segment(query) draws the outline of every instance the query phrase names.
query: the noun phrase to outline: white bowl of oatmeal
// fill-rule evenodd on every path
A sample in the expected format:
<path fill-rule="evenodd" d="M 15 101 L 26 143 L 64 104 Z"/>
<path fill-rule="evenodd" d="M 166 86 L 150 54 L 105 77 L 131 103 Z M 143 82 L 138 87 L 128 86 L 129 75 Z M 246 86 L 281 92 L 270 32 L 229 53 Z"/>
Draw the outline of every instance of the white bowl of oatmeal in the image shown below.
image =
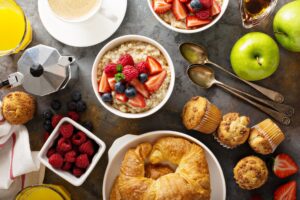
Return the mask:
<path fill-rule="evenodd" d="M 155 17 L 161 24 L 167 28 L 176 32 L 188 34 L 201 32 L 211 27 L 219 21 L 225 12 L 229 4 L 229 0 L 210 0 L 212 3 L 211 8 L 205 8 L 204 13 L 200 10 L 198 10 L 202 12 L 200 15 L 201 20 L 199 20 L 198 14 L 195 14 L 199 11 L 192 12 L 193 8 L 189 5 L 193 0 L 184 3 L 179 0 L 148 0 L 148 5 L 152 13 Z M 176 5 L 180 4 L 183 9 L 178 9 L 178 6 L 174 6 L 176 1 Z M 162 7 L 160 8 L 154 7 L 156 1 L 158 5 Z M 206 13 L 210 13 L 208 17 L 206 17 Z M 178 10 L 179 10 L 178 14 L 174 14 Z M 160 11 L 154 9 L 162 9 Z M 161 15 L 157 13 L 162 12 Z M 203 0 L 206 2 L 209 0 Z M 170 3 L 172 5 L 166 5 Z M 192 24 L 194 26 L 188 26 Z M 205 11 L 210 11 L 208 12 L 205 13 Z"/>
<path fill-rule="evenodd" d="M 126 118 L 142 118 L 150 115 L 156 112 L 163 107 L 170 97 L 174 87 L 175 79 L 175 72 L 173 63 L 167 51 L 157 42 L 150 38 L 138 35 L 127 35 L 115 39 L 111 41 L 102 48 L 98 54 L 94 62 L 92 72 L 92 86 L 97 98 L 104 107 L 115 115 Z M 127 76 L 134 74 L 135 73 L 127 73 L 128 69 L 135 68 L 141 69 L 137 66 L 141 63 L 145 63 L 152 59 L 162 67 L 158 70 L 157 68 L 147 68 L 148 79 L 144 82 L 140 79 L 141 74 L 139 73 L 137 78 L 127 82 Z M 113 66 L 113 70 L 107 71 L 108 66 L 116 64 L 116 70 L 120 67 L 119 61 L 126 55 L 130 55 L 134 62 L 133 66 L 125 64 L 120 69 L 122 70 L 115 72 L 112 77 L 108 72 L 115 71 Z M 120 85 L 124 85 L 125 91 L 120 94 Z M 131 91 L 133 86 L 135 93 Z M 109 102 L 106 100 L 111 98 Z M 102 81 L 106 79 L 108 81 Z M 119 84 L 117 89 L 117 83 Z M 133 94 L 133 97 L 129 96 Z"/>

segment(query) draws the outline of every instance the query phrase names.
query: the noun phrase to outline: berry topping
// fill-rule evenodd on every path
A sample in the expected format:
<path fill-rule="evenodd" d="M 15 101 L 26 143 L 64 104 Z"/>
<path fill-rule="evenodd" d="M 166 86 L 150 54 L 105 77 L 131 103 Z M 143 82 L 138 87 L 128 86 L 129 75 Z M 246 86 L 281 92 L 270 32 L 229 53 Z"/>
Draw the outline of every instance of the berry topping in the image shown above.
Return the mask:
<path fill-rule="evenodd" d="M 58 111 L 61 107 L 61 102 L 58 100 L 53 100 L 51 103 L 51 108 L 56 111 Z"/>
<path fill-rule="evenodd" d="M 282 154 L 278 154 L 275 158 L 273 166 L 273 171 L 276 176 L 280 178 L 285 178 L 292 175 L 297 173 L 299 168 L 298 167 L 294 160 L 287 154 L 281 153 Z"/>
<path fill-rule="evenodd" d="M 128 97 L 124 94 L 119 94 L 118 92 L 115 96 L 116 99 L 121 102 L 125 102 L 124 103 L 128 101 Z"/>
<path fill-rule="evenodd" d="M 153 0 L 152 5 L 152 6 L 154 10 L 157 14 L 161 14 L 165 13 L 170 10 L 171 10 L 172 6 L 173 5 L 169 3 L 164 0 Z"/>
<path fill-rule="evenodd" d="M 80 145 L 79 150 L 81 153 L 84 153 L 90 156 L 92 156 L 94 153 L 94 148 L 93 143 L 89 140 L 84 143 Z"/>
<path fill-rule="evenodd" d="M 186 18 L 187 17 L 187 13 L 184 5 L 181 1 L 180 3 L 180 0 L 174 0 L 173 2 L 172 11 L 174 15 L 177 20 L 182 20 Z"/>
<path fill-rule="evenodd" d="M 148 56 L 147 59 L 148 66 L 148 70 L 150 74 L 150 75 L 158 73 L 162 71 L 162 68 L 160 64 L 155 58 Z"/>
<path fill-rule="evenodd" d="M 76 167 L 80 168 L 85 169 L 89 166 L 90 163 L 89 162 L 88 155 L 86 154 L 82 154 L 80 155 L 76 158 L 76 162 L 75 163 Z"/>
<path fill-rule="evenodd" d="M 106 65 L 104 69 L 104 71 L 108 78 L 109 77 L 114 77 L 114 76 L 117 72 L 117 64 L 111 63 L 107 65 Z"/>
<path fill-rule="evenodd" d="M 189 28 L 191 28 L 205 25 L 210 23 L 211 21 L 210 19 L 202 20 L 201 21 L 198 17 L 194 16 L 188 16 L 186 19 L 186 26 Z"/>
<path fill-rule="evenodd" d="M 120 94 L 123 94 L 125 92 L 126 86 L 121 82 L 117 82 L 115 85 L 115 91 Z"/>
<path fill-rule="evenodd" d="M 77 122 L 79 121 L 80 117 L 78 113 L 73 111 L 69 111 L 67 115 L 68 115 L 68 117 Z"/>
<path fill-rule="evenodd" d="M 57 114 L 53 116 L 51 122 L 53 128 L 56 127 L 56 126 L 60 121 L 63 117 L 62 115 Z"/>
<path fill-rule="evenodd" d="M 88 122 L 90 121 L 86 122 L 83 122 L 82 125 L 84 127 L 90 131 L 94 130 L 93 129 L 93 125 L 92 122 Z"/>
<path fill-rule="evenodd" d="M 75 101 L 71 101 L 67 103 L 68 110 L 71 111 L 76 111 L 76 102 Z"/>
<path fill-rule="evenodd" d="M 195 16 L 199 18 L 200 20 L 204 20 L 209 19 L 211 15 L 211 11 L 209 10 L 202 10 L 200 11 L 195 13 Z"/>
<path fill-rule="evenodd" d="M 104 93 L 112 91 L 111 90 L 111 89 L 109 85 L 107 77 L 105 73 L 103 73 L 101 79 L 99 83 L 99 87 L 98 90 L 100 93 Z"/>
<path fill-rule="evenodd" d="M 78 91 L 76 91 L 72 93 L 72 100 L 76 102 L 81 100 L 81 93 Z"/>
<path fill-rule="evenodd" d="M 282 185 L 278 188 L 276 190 L 274 194 L 274 200 L 296 200 L 296 195 L 297 185 L 296 181 L 291 181 L 287 183 L 283 185 Z"/>
<path fill-rule="evenodd" d="M 62 167 L 62 170 L 67 171 L 69 171 L 72 167 L 72 163 L 68 162 L 65 162 Z"/>
<path fill-rule="evenodd" d="M 211 15 L 214 16 L 218 15 L 221 11 L 221 7 L 220 6 L 216 0 L 213 0 L 213 4 L 211 8 Z"/>
<path fill-rule="evenodd" d="M 43 124 L 43 128 L 48 132 L 52 132 L 53 128 L 52 125 L 51 120 L 45 120 Z"/>
<path fill-rule="evenodd" d="M 80 145 L 84 143 L 85 142 L 87 138 L 86 139 L 86 134 L 80 131 L 78 132 L 74 135 L 73 135 L 72 139 L 72 143 L 76 145 Z"/>
<path fill-rule="evenodd" d="M 131 55 L 127 54 L 123 55 L 119 58 L 118 63 L 119 64 L 121 64 L 123 66 L 129 65 L 134 66 L 134 61 Z"/>
<path fill-rule="evenodd" d="M 58 152 L 63 153 L 70 151 L 72 149 L 72 145 L 70 141 L 71 140 L 69 140 L 65 138 L 60 138 L 58 142 L 57 149 Z"/>
<path fill-rule="evenodd" d="M 196 12 L 202 9 L 202 3 L 201 5 L 200 0 L 191 0 L 190 4 L 189 4 L 193 11 Z"/>
<path fill-rule="evenodd" d="M 115 86 L 116 82 L 115 77 L 110 77 L 112 78 L 108 78 L 108 82 L 111 89 L 112 90 L 114 91 L 115 90 Z"/>
<path fill-rule="evenodd" d="M 66 123 L 68 124 L 62 124 L 59 130 L 60 130 L 60 134 L 64 137 L 62 138 L 70 138 L 73 134 L 74 128 L 72 124 Z"/>
<path fill-rule="evenodd" d="M 123 71 L 124 77 L 125 75 L 125 80 L 129 82 L 134 79 L 138 77 L 139 73 L 137 69 L 133 66 L 132 65 L 128 65 L 124 67 Z"/>
<path fill-rule="evenodd" d="M 67 163 L 68 162 L 72 163 L 76 161 L 76 157 L 77 155 L 76 151 L 72 150 L 68 152 L 64 155 L 64 159 Z"/>
<path fill-rule="evenodd" d="M 148 80 L 145 84 L 146 87 L 150 93 L 153 93 L 159 89 L 164 81 L 167 75 L 167 72 L 164 70 L 158 74 L 151 76 L 150 76 Z"/>
<path fill-rule="evenodd" d="M 135 87 L 136 90 L 146 98 L 149 98 L 150 96 L 149 92 L 147 90 L 143 84 L 137 79 L 133 79 L 130 83 L 131 85 Z"/>
<path fill-rule="evenodd" d="M 137 93 L 135 88 L 133 87 L 128 87 L 127 89 L 126 87 L 125 94 L 128 98 L 132 98 L 136 96 Z"/>
<path fill-rule="evenodd" d="M 84 112 L 85 111 L 87 107 L 85 102 L 83 101 L 78 101 L 76 104 L 76 111 L 79 112 Z"/>
<path fill-rule="evenodd" d="M 172 1 L 174 0 L 165 0 L 165 2 L 170 3 L 174 2 Z"/>
<path fill-rule="evenodd" d="M 55 148 L 50 148 L 47 153 L 46 155 L 48 158 L 55 153 L 56 153 L 56 152 Z"/>
<path fill-rule="evenodd" d="M 104 93 L 101 97 L 104 102 L 112 102 L 113 101 L 113 97 L 112 97 L 111 93 Z"/>
<path fill-rule="evenodd" d="M 141 83 L 145 83 L 148 79 L 148 75 L 146 73 L 142 73 L 138 75 L 140 76 L 138 78 Z"/>
<path fill-rule="evenodd" d="M 133 98 L 129 99 L 128 103 L 132 106 L 142 108 L 144 108 L 146 105 L 145 99 L 142 95 L 138 94 Z"/>
<path fill-rule="evenodd" d="M 58 169 L 62 167 L 63 163 L 63 158 L 60 154 L 56 153 L 55 153 L 51 155 L 48 160 L 49 162 L 52 166 L 53 167 Z"/>
<path fill-rule="evenodd" d="M 213 3 L 212 0 L 199 0 L 203 7 L 204 8 L 208 9 L 211 8 Z"/>
<path fill-rule="evenodd" d="M 146 62 L 141 62 L 137 64 L 136 67 L 136 68 L 140 74 L 142 73 L 146 73 L 147 75 L 148 71 L 148 63 Z"/>
<path fill-rule="evenodd" d="M 79 177 L 85 172 L 81 169 L 79 168 L 73 168 L 72 173 L 74 176 Z"/>
<path fill-rule="evenodd" d="M 46 120 L 51 120 L 51 119 L 53 115 L 53 113 L 49 110 L 47 110 L 43 112 L 43 118 Z"/>

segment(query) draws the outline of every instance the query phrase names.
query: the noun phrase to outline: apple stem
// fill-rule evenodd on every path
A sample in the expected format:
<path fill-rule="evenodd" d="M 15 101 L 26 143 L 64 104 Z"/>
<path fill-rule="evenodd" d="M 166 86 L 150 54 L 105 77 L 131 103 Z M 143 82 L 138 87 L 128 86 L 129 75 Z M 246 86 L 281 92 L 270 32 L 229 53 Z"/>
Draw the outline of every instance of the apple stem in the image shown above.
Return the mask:
<path fill-rule="evenodd" d="M 259 65 L 262 66 L 262 62 L 261 64 L 260 59 L 257 55 L 256 59 Z"/>
<path fill-rule="evenodd" d="M 274 31 L 275 34 L 286 35 L 286 34 L 282 32 Z"/>

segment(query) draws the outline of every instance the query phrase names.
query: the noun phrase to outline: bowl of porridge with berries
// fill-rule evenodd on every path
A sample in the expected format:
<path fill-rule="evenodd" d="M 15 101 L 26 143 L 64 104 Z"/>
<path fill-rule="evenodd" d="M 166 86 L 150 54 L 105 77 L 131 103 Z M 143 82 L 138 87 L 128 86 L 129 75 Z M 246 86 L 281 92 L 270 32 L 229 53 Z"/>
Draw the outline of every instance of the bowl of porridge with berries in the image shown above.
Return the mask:
<path fill-rule="evenodd" d="M 157 19 L 162 24 L 166 27 L 174 31 L 182 33 L 193 33 L 200 32 L 209 28 L 215 24 L 223 15 L 228 6 L 229 0 L 148 0 L 148 4 L 152 13 Z"/>
<path fill-rule="evenodd" d="M 147 37 L 136 35 L 128 35 L 117 38 L 113 40 L 103 47 L 97 56 L 93 66 L 92 75 L 92 83 L 95 94 L 102 105 L 111 112 L 119 116 L 127 118 L 140 118 L 148 116 L 159 110 L 167 101 L 170 97 L 174 87 L 175 77 L 175 73 L 173 63 L 167 51 L 157 42 Z"/>

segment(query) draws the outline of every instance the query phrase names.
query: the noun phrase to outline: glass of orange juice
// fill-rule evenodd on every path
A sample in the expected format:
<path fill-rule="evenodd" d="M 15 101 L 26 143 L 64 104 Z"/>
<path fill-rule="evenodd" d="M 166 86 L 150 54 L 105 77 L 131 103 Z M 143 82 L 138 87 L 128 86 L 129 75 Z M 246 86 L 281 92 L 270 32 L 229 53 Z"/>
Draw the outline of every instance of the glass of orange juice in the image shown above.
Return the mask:
<path fill-rule="evenodd" d="M 32 39 L 32 31 L 30 23 L 20 6 L 13 0 L 0 0 L 0 56 L 2 56 L 17 53 L 22 50 L 26 48 Z"/>

